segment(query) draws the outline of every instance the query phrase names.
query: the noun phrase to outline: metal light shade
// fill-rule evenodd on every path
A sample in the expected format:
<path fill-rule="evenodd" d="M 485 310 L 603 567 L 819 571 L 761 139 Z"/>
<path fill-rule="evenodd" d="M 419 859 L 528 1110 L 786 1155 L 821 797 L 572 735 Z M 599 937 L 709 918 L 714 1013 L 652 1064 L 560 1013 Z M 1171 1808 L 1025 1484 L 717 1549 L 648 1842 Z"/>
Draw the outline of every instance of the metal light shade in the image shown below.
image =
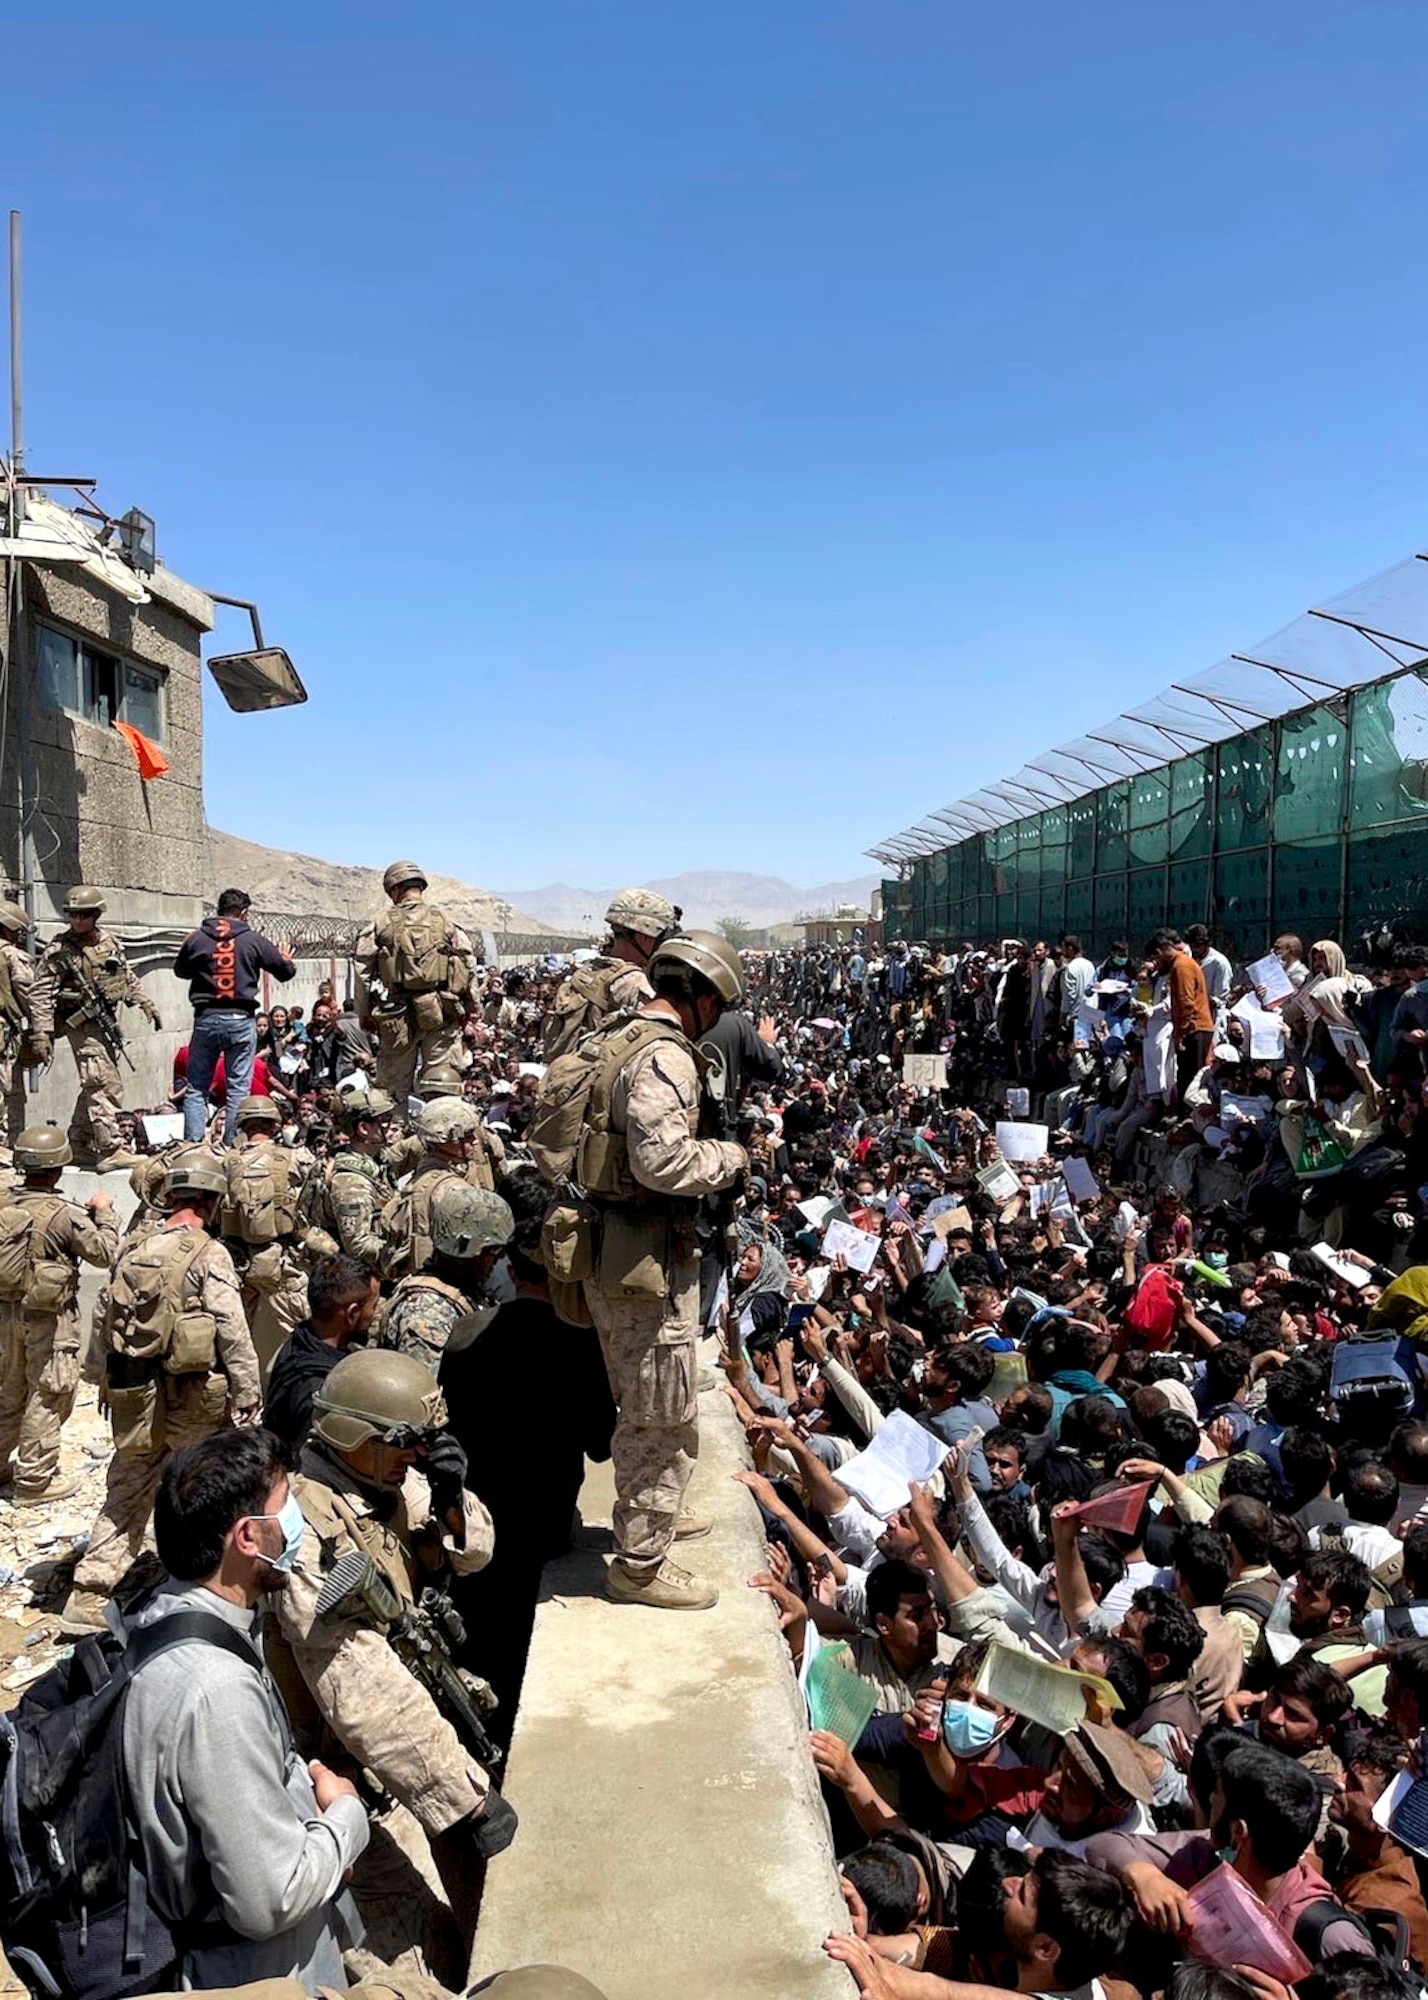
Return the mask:
<path fill-rule="evenodd" d="M 285 650 L 279 647 L 261 647 L 250 651 L 210 658 L 208 665 L 230 708 L 239 713 L 250 713 L 299 705 L 307 701 L 308 695 Z"/>

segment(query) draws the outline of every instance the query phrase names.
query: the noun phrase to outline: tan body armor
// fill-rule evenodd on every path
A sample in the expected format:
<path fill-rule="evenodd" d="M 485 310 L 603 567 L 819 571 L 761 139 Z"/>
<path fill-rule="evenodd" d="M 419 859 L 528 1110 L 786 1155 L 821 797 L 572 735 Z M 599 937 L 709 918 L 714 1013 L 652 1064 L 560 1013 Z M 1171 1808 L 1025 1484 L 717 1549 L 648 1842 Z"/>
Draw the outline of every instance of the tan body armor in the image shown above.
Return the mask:
<path fill-rule="evenodd" d="M 618 1010 L 611 991 L 621 979 L 629 976 L 635 969 L 624 961 L 603 957 L 578 967 L 557 991 L 546 1026 L 543 1049 L 544 1060 L 549 1063 L 572 1049 L 583 1036 L 598 1029 Z"/>
<path fill-rule="evenodd" d="M 25 1311 L 57 1315 L 70 1309 L 78 1295 L 78 1267 L 72 1257 L 47 1256 L 47 1237 L 55 1220 L 72 1206 L 65 1197 L 53 1193 L 20 1188 L 0 1210 L 0 1299 L 21 1306 Z"/>
<path fill-rule="evenodd" d="M 169 1375 L 208 1373 L 216 1366 L 216 1321 L 201 1305 L 202 1276 L 194 1266 L 213 1241 L 204 1229 L 191 1225 L 129 1240 L 117 1261 L 107 1289 L 103 1332 L 108 1352 L 126 1363 L 149 1364 Z"/>
<path fill-rule="evenodd" d="M 457 928 L 443 912 L 421 900 L 391 906 L 374 921 L 373 934 L 376 947 L 376 974 L 389 998 L 392 1010 L 408 1013 L 418 1032 L 427 1033 L 463 1017 L 471 983 L 470 966 L 458 945 Z"/>

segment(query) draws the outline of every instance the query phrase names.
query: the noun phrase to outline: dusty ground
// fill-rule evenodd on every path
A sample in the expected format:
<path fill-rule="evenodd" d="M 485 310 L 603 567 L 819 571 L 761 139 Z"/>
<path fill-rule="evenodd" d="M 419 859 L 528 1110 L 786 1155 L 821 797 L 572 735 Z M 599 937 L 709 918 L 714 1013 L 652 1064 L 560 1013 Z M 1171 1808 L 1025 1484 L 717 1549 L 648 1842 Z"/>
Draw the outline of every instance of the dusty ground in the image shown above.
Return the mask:
<path fill-rule="evenodd" d="M 75 1410 L 63 1432 L 61 1475 L 80 1472 L 81 1487 L 68 1498 L 35 1507 L 17 1508 L 0 1498 L 0 1659 L 0 1711 L 13 1707 L 27 1686 L 42 1675 L 69 1647 L 57 1633 L 57 1615 L 68 1595 L 72 1572 L 102 1499 L 111 1444 L 108 1423 L 97 1415 L 94 1388 L 83 1384 Z"/>

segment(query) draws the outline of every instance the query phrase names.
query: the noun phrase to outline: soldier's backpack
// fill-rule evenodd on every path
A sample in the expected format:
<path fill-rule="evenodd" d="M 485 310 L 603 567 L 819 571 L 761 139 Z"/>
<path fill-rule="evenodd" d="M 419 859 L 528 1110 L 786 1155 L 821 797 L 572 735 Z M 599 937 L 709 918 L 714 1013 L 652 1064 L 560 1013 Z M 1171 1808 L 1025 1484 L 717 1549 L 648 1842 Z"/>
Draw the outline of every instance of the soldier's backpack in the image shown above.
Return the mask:
<path fill-rule="evenodd" d="M 43 1257 L 45 1237 L 55 1217 L 70 1205 L 63 1197 L 35 1196 L 21 1200 L 13 1198 L 0 1208 L 0 1299 L 32 1311 L 55 1313 L 66 1310 L 77 1296 L 78 1270 L 71 1262 Z"/>
<path fill-rule="evenodd" d="M 378 974 L 389 995 L 414 996 L 442 993 L 463 994 L 469 987 L 469 969 L 454 949 L 452 923 L 441 911 L 423 902 L 392 907 L 375 922 Z"/>
<path fill-rule="evenodd" d="M 176 1645 L 195 1640 L 221 1647 L 260 1672 L 260 1658 L 236 1630 L 212 1615 L 194 1611 L 174 1614 L 134 1633 L 126 1645 L 108 1631 L 85 1638 L 0 1720 L 0 1933 L 10 1965 L 36 1995 L 65 2000 L 122 2000 L 126 1996 L 180 1988 L 186 1940 L 161 1917 L 148 1898 L 140 1843 L 123 1760 L 123 1715 L 130 1684 L 149 1661 Z M 204 1925 L 204 1944 L 232 1936 L 224 1926 Z"/>
<path fill-rule="evenodd" d="M 105 1295 L 103 1326 L 109 1352 L 131 1362 L 151 1363 L 172 1375 L 212 1370 L 216 1354 L 214 1317 L 197 1306 L 189 1280 L 193 1265 L 212 1240 L 202 1228 L 189 1226 L 174 1230 L 164 1230 L 134 1241 L 121 1252 Z"/>
<path fill-rule="evenodd" d="M 643 1015 L 590 1036 L 546 1067 L 525 1139 L 532 1159 L 546 1182 L 556 1188 L 572 1178 L 588 1113 L 607 1115 L 610 1094 L 620 1070 L 638 1050 L 654 1042 L 670 1039 L 686 1042 L 681 1030 L 674 1021 Z"/>
<path fill-rule="evenodd" d="M 254 1247 L 263 1247 L 290 1236 L 297 1222 L 299 1186 L 290 1154 L 278 1147 L 267 1143 L 237 1149 L 227 1156 L 225 1166 L 228 1188 L 222 1215 L 222 1234 Z"/>
<path fill-rule="evenodd" d="M 581 1038 L 603 1024 L 612 1012 L 611 990 L 616 981 L 631 968 L 621 961 L 604 961 L 578 967 L 557 992 L 546 1026 L 543 1053 L 547 1065 L 572 1050 Z"/>
<path fill-rule="evenodd" d="M 13 1030 L 20 1030 L 26 1026 L 26 1017 L 19 1000 L 14 981 L 10 959 L 7 952 L 0 948 L 0 1028 L 7 1027 Z"/>

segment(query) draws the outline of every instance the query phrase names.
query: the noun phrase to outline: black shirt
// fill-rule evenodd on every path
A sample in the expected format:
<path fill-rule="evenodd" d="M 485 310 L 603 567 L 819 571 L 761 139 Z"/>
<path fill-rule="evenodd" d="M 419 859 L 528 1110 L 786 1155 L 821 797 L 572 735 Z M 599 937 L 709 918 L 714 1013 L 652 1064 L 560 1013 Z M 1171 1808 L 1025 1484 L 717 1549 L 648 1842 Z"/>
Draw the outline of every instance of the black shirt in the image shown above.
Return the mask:
<path fill-rule="evenodd" d="M 263 1415 L 263 1425 L 296 1452 L 306 1440 L 312 1425 L 313 1402 L 317 1388 L 348 1350 L 324 1343 L 308 1321 L 298 1325 L 275 1357 L 270 1372 Z"/>

